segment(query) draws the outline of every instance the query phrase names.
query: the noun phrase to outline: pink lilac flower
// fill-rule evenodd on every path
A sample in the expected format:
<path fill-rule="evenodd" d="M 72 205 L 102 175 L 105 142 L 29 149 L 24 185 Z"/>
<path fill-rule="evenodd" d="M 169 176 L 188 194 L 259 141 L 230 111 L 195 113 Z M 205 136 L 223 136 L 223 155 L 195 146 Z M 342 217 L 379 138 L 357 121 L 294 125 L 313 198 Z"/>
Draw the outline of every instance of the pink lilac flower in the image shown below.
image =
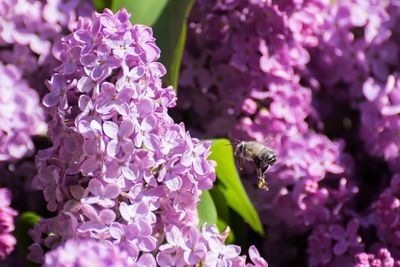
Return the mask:
<path fill-rule="evenodd" d="M 178 266 L 201 264 L 212 266 L 217 262 L 245 265 L 245 260 L 237 246 L 224 244 L 225 240 L 215 226 L 203 227 L 202 231 L 198 230 L 197 204 L 202 190 L 210 190 L 215 180 L 215 162 L 207 160 L 210 153 L 210 142 L 203 142 L 191 136 L 183 124 L 176 124 L 168 114 L 168 109 L 175 105 L 175 93 L 171 87 L 162 88 L 161 78 L 165 73 L 165 68 L 157 62 L 160 52 L 155 43 L 151 28 L 141 25 L 132 25 L 129 21 L 130 15 L 123 9 L 114 14 L 108 8 L 102 13 L 96 13 L 90 18 L 80 18 L 71 34 L 63 37 L 57 51 L 62 63 L 48 84 L 50 92 L 44 96 L 43 103 L 50 118 L 48 134 L 54 146 L 38 152 L 37 159 L 38 175 L 33 179 L 32 186 L 43 192 L 49 210 L 56 213 L 55 217 L 42 220 L 32 231 L 34 243 L 30 248 L 29 258 L 37 262 L 43 261 L 43 248 L 55 249 L 60 244 L 70 239 L 83 239 L 90 238 L 116 246 L 127 255 L 128 261 L 132 266 L 155 265 L 156 261 L 163 266 L 174 264 Z M 123 43 L 125 49 L 116 49 L 115 43 Z"/>
<path fill-rule="evenodd" d="M 0 64 L 0 78 L 2 82 L 0 86 L 0 135 L 0 161 L 13 161 L 32 154 L 34 150 L 34 146 L 31 139 L 31 136 L 45 133 L 46 129 L 46 125 L 44 121 L 44 115 L 39 105 L 39 97 L 35 91 L 29 87 L 23 79 L 21 74 L 15 66 L 11 65 L 6 65 Z"/>
<path fill-rule="evenodd" d="M 11 194 L 9 190 L 5 188 L 0 188 L 0 227 L 1 231 L 0 236 L 0 258 L 3 259 L 13 251 L 17 241 L 11 233 L 14 229 L 14 217 L 18 214 L 15 210 L 10 207 L 11 201 Z"/>

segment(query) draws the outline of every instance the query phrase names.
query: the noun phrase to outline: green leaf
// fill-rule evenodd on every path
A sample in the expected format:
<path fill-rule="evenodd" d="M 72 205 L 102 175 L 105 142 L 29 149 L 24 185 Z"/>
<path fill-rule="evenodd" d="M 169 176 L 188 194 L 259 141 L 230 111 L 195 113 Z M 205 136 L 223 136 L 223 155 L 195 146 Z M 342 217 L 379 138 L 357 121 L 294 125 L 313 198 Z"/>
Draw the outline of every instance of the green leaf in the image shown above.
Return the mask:
<path fill-rule="evenodd" d="M 135 24 L 142 24 L 150 26 L 153 26 L 160 16 L 165 8 L 169 1 L 167 0 L 112 0 L 112 10 L 115 12 L 124 7 L 128 12 L 132 13 L 131 22 Z"/>
<path fill-rule="evenodd" d="M 111 0 L 92 0 L 92 2 L 97 11 L 102 11 L 106 8 L 110 8 L 111 4 Z"/>
<path fill-rule="evenodd" d="M 217 162 L 216 172 L 218 181 L 221 185 L 217 185 L 220 191 L 226 198 L 228 206 L 238 213 L 252 228 L 253 230 L 262 235 L 265 233 L 256 210 L 252 204 L 241 182 L 240 178 L 236 169 L 233 152 L 232 145 L 228 139 L 214 139 L 211 148 L 212 152 L 209 158 Z"/>
<path fill-rule="evenodd" d="M 204 224 L 204 223 L 211 224 L 216 224 L 217 222 L 217 217 L 218 217 L 216 208 L 213 200 L 209 192 L 210 191 L 203 191 L 200 197 L 200 202 L 199 202 L 197 207 L 199 218 L 199 224 L 200 226 Z"/>
<path fill-rule="evenodd" d="M 223 231 L 229 226 L 230 228 L 230 232 L 228 237 L 226 241 L 226 243 L 232 243 L 235 241 L 234 228 L 233 230 L 231 226 L 230 213 L 230 209 L 228 205 L 227 200 L 225 196 L 221 191 L 220 187 L 223 186 L 221 183 L 216 182 L 210 192 L 215 204 L 218 216 L 218 219 L 216 224 L 221 233 Z"/>
<path fill-rule="evenodd" d="M 112 9 L 115 12 L 124 6 L 132 15 L 131 21 L 134 23 L 144 24 L 152 27 L 157 44 L 161 50 L 160 62 L 166 67 L 167 71 L 163 81 L 165 85 L 172 85 L 176 90 L 178 86 L 179 71 L 186 39 L 186 22 L 192 6 L 195 0 L 114 0 L 112 3 Z"/>
<path fill-rule="evenodd" d="M 17 245 L 21 256 L 25 262 L 27 266 L 37 266 L 37 265 L 31 262 L 26 259 L 26 256 L 28 252 L 28 246 L 32 244 L 33 241 L 29 235 L 28 230 L 32 229 L 33 225 L 40 221 L 40 216 L 33 212 L 23 212 L 18 218 L 16 222 L 15 229 L 15 234 L 17 241 Z"/>

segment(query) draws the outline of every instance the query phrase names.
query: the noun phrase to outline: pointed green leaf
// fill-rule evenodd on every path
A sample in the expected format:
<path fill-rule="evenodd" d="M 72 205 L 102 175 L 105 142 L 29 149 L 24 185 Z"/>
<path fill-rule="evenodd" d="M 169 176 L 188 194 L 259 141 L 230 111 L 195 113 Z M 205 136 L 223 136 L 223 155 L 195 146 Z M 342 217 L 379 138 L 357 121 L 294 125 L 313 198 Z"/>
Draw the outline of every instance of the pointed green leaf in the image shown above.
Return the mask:
<path fill-rule="evenodd" d="M 204 224 L 204 223 L 211 224 L 216 224 L 217 222 L 217 211 L 213 200 L 209 192 L 210 191 L 203 191 L 200 197 L 200 202 L 199 202 L 197 207 L 199 218 L 199 224 L 200 226 Z"/>
<path fill-rule="evenodd" d="M 110 8 L 111 4 L 111 0 L 92 0 L 92 2 L 97 11 L 101 12 L 106 8 Z"/>
<path fill-rule="evenodd" d="M 222 185 L 218 186 L 220 191 L 225 197 L 229 206 L 240 215 L 252 228 L 255 231 L 262 235 L 264 234 L 264 230 L 257 212 L 250 200 L 243 186 L 237 171 L 235 164 L 232 145 L 228 139 L 214 139 L 212 145 L 212 152 L 209 158 L 217 162 L 216 172 L 218 181 Z"/>
<path fill-rule="evenodd" d="M 230 209 L 228 205 L 227 200 L 224 194 L 221 192 L 220 187 L 224 185 L 217 182 L 216 182 L 213 187 L 210 191 L 211 196 L 214 201 L 216 207 L 218 218 L 217 222 L 216 224 L 220 232 L 224 231 L 229 225 L 230 229 L 229 235 L 225 243 L 230 244 L 228 243 L 233 243 L 235 239 L 234 230 L 231 226 L 230 213 Z"/>
<path fill-rule="evenodd" d="M 186 22 L 192 6 L 194 2 L 193 0 L 113 0 L 112 4 L 112 8 L 114 12 L 123 7 L 127 9 L 132 15 L 131 21 L 134 23 L 144 24 L 152 27 L 157 44 L 161 50 L 160 62 L 166 67 L 167 73 L 164 77 L 164 85 L 171 85 L 177 90 L 179 71 L 184 47 L 186 39 Z"/>

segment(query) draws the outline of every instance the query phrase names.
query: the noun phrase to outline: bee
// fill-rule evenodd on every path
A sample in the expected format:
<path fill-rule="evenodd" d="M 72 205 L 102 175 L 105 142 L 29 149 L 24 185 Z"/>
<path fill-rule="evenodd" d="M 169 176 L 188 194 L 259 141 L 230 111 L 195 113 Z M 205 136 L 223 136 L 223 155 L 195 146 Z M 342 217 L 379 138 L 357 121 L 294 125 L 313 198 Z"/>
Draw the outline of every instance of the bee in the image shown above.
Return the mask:
<path fill-rule="evenodd" d="M 259 188 L 267 191 L 268 187 L 266 183 L 264 174 L 270 166 L 271 166 L 276 162 L 277 158 L 275 151 L 268 147 L 258 142 L 254 141 L 242 141 L 237 144 L 235 151 L 235 155 L 238 159 L 240 165 L 241 160 L 252 161 L 254 162 L 256 168 L 259 181 L 258 186 Z"/>

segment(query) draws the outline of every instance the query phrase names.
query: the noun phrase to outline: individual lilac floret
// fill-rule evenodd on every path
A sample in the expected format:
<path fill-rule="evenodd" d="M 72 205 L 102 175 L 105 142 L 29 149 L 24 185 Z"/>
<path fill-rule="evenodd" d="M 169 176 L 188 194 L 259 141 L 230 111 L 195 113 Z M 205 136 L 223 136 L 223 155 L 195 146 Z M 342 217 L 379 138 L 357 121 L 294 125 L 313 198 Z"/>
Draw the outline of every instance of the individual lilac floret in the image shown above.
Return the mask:
<path fill-rule="evenodd" d="M 93 240 L 79 239 L 75 240 L 71 239 L 50 252 L 46 253 L 43 267 L 69 267 L 73 266 L 86 267 L 92 266 L 105 267 L 114 267 L 135 266 L 130 264 L 126 252 L 121 251 L 118 247 L 109 243 L 100 241 Z M 145 266 L 155 266 L 154 263 Z M 144 264 L 150 262 L 141 262 Z"/>
<path fill-rule="evenodd" d="M 388 250 L 384 248 L 382 248 L 375 254 L 368 254 L 364 252 L 360 253 L 355 256 L 355 263 L 354 267 L 399 267 L 400 265 L 400 261 L 393 258 Z"/>
<path fill-rule="evenodd" d="M 0 258 L 3 259 L 13 251 L 16 244 L 16 239 L 11 233 L 14 229 L 14 217 L 18 214 L 15 210 L 10 207 L 11 201 L 11 194 L 9 190 L 4 188 L 0 188 L 0 231 L 1 229 L 0 236 Z"/>
<path fill-rule="evenodd" d="M 22 79 L 21 74 L 15 66 L 9 65 L 4 65 L 0 63 L 0 78 L 1 82 L 0 87 L 0 161 L 7 161 L 19 159 L 32 153 L 34 148 L 31 138 L 32 135 L 45 133 L 46 129 L 46 125 L 44 121 L 44 116 L 39 104 L 39 97 L 35 91 L 28 86 L 26 82 Z"/>
<path fill-rule="evenodd" d="M 49 136 L 54 145 L 50 148 L 39 152 L 37 158 L 38 174 L 32 183 L 33 187 L 43 191 L 49 210 L 57 213 L 55 217 L 42 220 L 31 232 L 35 242 L 30 248 L 30 258 L 39 262 L 43 259 L 43 247 L 54 248 L 60 243 L 72 238 L 91 238 L 110 243 L 125 251 L 133 266 L 141 266 L 141 261 L 147 260 L 149 266 L 154 266 L 156 261 L 161 265 L 182 264 L 176 266 L 203 264 L 213 266 L 217 263 L 241 266 L 245 265 L 245 258 L 239 255 L 240 247 L 224 244 L 224 240 L 215 226 L 203 227 L 202 232 L 198 230 L 197 204 L 202 190 L 210 189 L 215 179 L 215 162 L 207 160 L 210 153 L 210 142 L 203 142 L 190 136 L 183 124 L 176 124 L 168 114 L 168 108 L 175 106 L 175 93 L 171 87 L 163 88 L 161 78 L 166 72 L 164 66 L 156 61 L 160 55 L 160 50 L 155 44 L 151 28 L 141 25 L 132 25 L 129 21 L 130 15 L 123 9 L 114 14 L 108 8 L 102 14 L 96 13 L 90 19 L 80 18 L 72 33 L 63 38 L 58 51 L 61 64 L 48 83 L 50 92 L 43 97 L 43 104 L 51 118 L 49 125 Z"/>
<path fill-rule="evenodd" d="M 250 263 L 246 264 L 246 267 L 268 267 L 268 263 L 261 257 L 256 247 L 254 246 L 250 246 L 249 251 L 249 256 L 252 262 L 253 263 Z"/>

